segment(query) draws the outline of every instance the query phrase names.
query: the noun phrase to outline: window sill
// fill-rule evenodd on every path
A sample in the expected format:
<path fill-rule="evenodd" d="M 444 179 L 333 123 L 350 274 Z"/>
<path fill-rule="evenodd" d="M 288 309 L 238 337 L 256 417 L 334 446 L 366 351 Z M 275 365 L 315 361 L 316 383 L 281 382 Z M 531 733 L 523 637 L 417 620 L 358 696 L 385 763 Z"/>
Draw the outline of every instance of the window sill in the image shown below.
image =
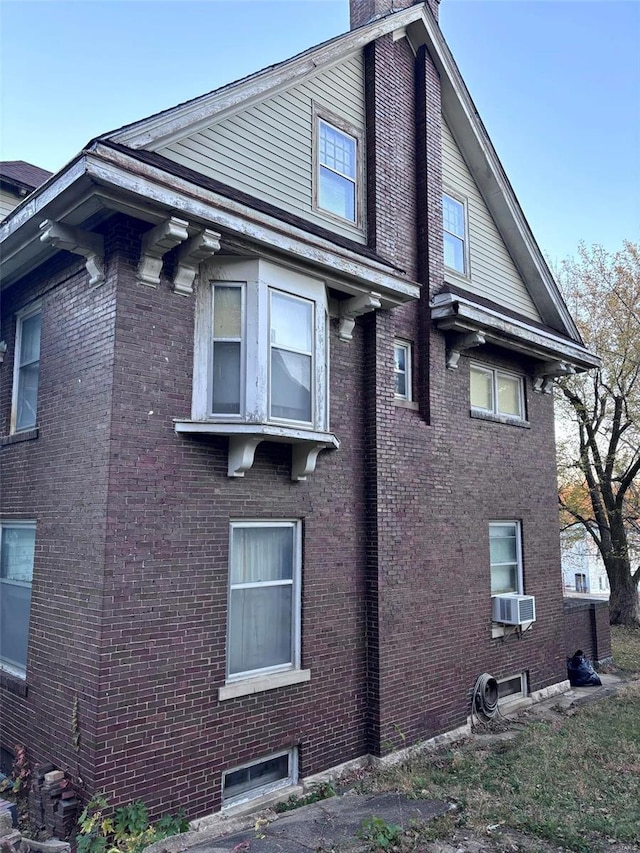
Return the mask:
<path fill-rule="evenodd" d="M 291 480 L 296 481 L 305 481 L 308 475 L 314 472 L 318 454 L 324 449 L 332 448 L 337 449 L 340 443 L 333 434 L 303 428 L 264 424 L 223 422 L 210 420 L 200 421 L 175 419 L 174 424 L 175 431 L 179 434 L 229 436 L 228 477 L 244 477 L 245 473 L 252 467 L 257 446 L 264 440 L 292 444 L 292 459 Z"/>
<path fill-rule="evenodd" d="M 419 406 L 418 402 L 414 401 L 399 399 L 394 399 L 394 405 L 398 407 L 417 411 L 419 410 Z"/>
<path fill-rule="evenodd" d="M 511 416 L 501 415 L 474 409 L 470 409 L 470 417 L 478 419 L 528 429 L 532 428 L 530 422 L 526 420 Z"/>
<path fill-rule="evenodd" d="M 219 689 L 218 694 L 219 701 L 240 697 L 291 685 L 310 681 L 311 675 L 310 670 L 291 670 L 284 672 L 268 674 L 228 683 Z"/>
<path fill-rule="evenodd" d="M 9 692 L 18 696 L 23 697 L 27 697 L 27 686 L 25 678 L 1 667 L 0 672 L 0 686 Z"/>
<path fill-rule="evenodd" d="M 0 438 L 0 447 L 31 440 L 37 439 L 39 434 L 39 427 L 35 427 L 30 429 L 8 435 Z"/>

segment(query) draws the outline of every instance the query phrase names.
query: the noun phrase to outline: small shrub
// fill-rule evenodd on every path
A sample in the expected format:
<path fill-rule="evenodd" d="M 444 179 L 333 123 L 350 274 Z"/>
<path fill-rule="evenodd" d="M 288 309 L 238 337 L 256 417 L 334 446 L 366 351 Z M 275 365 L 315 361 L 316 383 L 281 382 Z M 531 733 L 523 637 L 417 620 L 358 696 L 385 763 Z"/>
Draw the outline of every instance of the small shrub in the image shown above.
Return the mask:
<path fill-rule="evenodd" d="M 374 850 L 389 850 L 400 841 L 402 833 L 402 828 L 398 825 L 389 823 L 383 818 L 373 816 L 362 821 L 361 829 L 357 833 L 359 838 L 370 842 Z"/>
<path fill-rule="evenodd" d="M 165 837 L 187 831 L 190 826 L 182 809 L 178 814 L 164 816 L 153 826 L 149 824 L 147 807 L 142 801 L 138 800 L 116 808 L 112 817 L 104 817 L 109 805 L 104 797 L 96 797 L 84 809 L 78 821 L 77 853 L 140 853 L 146 846 Z"/>

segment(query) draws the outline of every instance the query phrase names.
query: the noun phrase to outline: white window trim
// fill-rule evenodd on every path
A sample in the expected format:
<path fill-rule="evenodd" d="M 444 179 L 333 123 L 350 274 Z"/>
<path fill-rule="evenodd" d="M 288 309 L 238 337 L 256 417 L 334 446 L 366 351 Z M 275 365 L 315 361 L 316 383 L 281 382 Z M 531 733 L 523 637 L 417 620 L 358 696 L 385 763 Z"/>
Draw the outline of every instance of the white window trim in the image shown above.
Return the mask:
<path fill-rule="evenodd" d="M 521 687 L 520 692 L 503 697 L 498 697 L 498 705 L 504 707 L 514 702 L 518 702 L 527 697 L 527 684 L 526 673 L 517 673 L 497 680 L 498 685 L 514 680 L 519 677 Z"/>
<path fill-rule="evenodd" d="M 463 258 L 464 270 L 462 271 L 456 269 L 445 264 L 445 268 L 447 275 L 451 274 L 467 281 L 471 279 L 470 252 L 469 221 L 469 206 L 467 197 L 445 186 L 442 191 L 442 197 L 446 196 L 461 205 L 463 209 L 464 238 L 461 238 L 457 235 L 451 234 L 458 239 L 462 239 L 463 247 Z M 443 224 L 443 233 L 452 233 L 446 230 Z"/>
<path fill-rule="evenodd" d="M 525 384 L 523 375 L 510 371 L 477 362 L 470 362 L 470 385 L 471 383 L 471 371 L 481 372 L 491 376 L 492 395 L 493 407 L 490 409 L 470 404 L 471 415 L 497 420 L 504 423 L 516 423 L 527 424 L 526 413 Z M 498 386 L 498 379 L 501 375 L 518 381 L 521 416 L 510 414 L 499 412 Z M 468 392 L 471 394 L 471 387 Z"/>
<path fill-rule="evenodd" d="M 413 377 L 413 350 L 411 342 L 398 338 L 394 340 L 394 395 L 395 399 L 407 402 L 413 401 L 412 389 Z M 405 352 L 405 372 L 404 370 L 406 394 L 398 394 L 395 390 L 395 376 L 402 371 L 396 371 L 395 364 L 395 347 L 403 348 Z"/>
<path fill-rule="evenodd" d="M 492 526 L 497 526 L 514 525 L 516 534 L 517 583 L 517 589 L 509 593 L 491 593 L 492 598 L 498 595 L 511 594 L 524 595 L 523 551 L 522 546 L 522 536 L 521 521 L 512 519 L 498 520 L 495 519 L 489 523 L 489 540 Z M 490 559 L 490 588 L 491 586 L 491 572 L 494 566 Z M 494 564 L 497 566 L 506 564 Z"/>
<path fill-rule="evenodd" d="M 264 796 L 275 791 L 296 785 L 298 780 L 298 757 L 297 748 L 294 747 L 288 750 L 283 750 L 223 771 L 221 788 L 222 792 L 222 811 L 233 809 L 240 805 Z M 225 779 L 227 775 L 282 756 L 287 754 L 289 765 L 288 777 L 262 786 L 226 800 L 224 796 Z"/>
<path fill-rule="evenodd" d="M 37 524 L 35 520 L 17 520 L 5 519 L 0 521 L 0 538 L 2 537 L 2 529 L 18 527 L 32 529 L 36 532 Z M 16 667 L 0 659 L 0 670 L 24 681 L 26 677 L 27 668 L 26 661 L 24 669 Z M 23 587 L 28 586 L 33 593 L 33 576 L 30 583 L 15 581 L 0 578 L 0 584 L 6 583 Z M 27 654 L 28 652 L 28 641 L 29 625 L 27 628 Z M 35 552 L 34 554 L 34 565 L 35 563 Z"/>
<path fill-rule="evenodd" d="M 328 303 L 325 281 L 263 260 L 227 258 L 206 266 L 201 273 L 201 280 L 209 286 L 200 286 L 196 315 L 194 354 L 194 378 L 192 402 L 192 420 L 196 422 L 269 424 L 326 433 L 328 422 L 329 361 L 328 356 Z M 312 382 L 312 422 L 302 422 L 270 416 L 270 345 L 269 304 L 272 291 L 309 301 L 314 307 L 314 343 Z M 241 415 L 212 413 L 213 287 L 218 284 L 224 285 L 241 284 L 245 287 L 243 328 L 244 332 L 241 387 Z"/>
<path fill-rule="evenodd" d="M 220 699 L 259 692 L 277 687 L 309 680 L 310 672 L 300 670 L 301 654 L 301 588 L 302 566 L 302 525 L 300 519 L 275 519 L 271 520 L 236 520 L 230 522 L 228 580 L 226 680 Z M 231 611 L 231 580 L 232 538 L 234 529 L 253 528 L 283 528 L 291 528 L 294 533 L 294 547 L 292 581 L 292 626 L 292 662 L 233 674 L 229 673 L 229 653 L 231 642 L 231 628 L 229 615 Z M 301 676 L 294 679 L 290 678 L 291 674 Z"/>
<path fill-rule="evenodd" d="M 246 283 L 231 281 L 212 281 L 210 287 L 210 319 L 209 352 L 207 364 L 210 370 L 213 370 L 213 363 L 214 343 L 218 341 L 235 340 L 230 338 L 226 339 L 222 338 L 218 339 L 214 337 L 214 313 L 213 309 L 215 286 L 236 287 L 241 290 L 241 323 L 240 350 L 240 412 L 236 414 L 232 413 L 213 413 L 213 382 L 211 377 L 207 383 L 207 410 L 212 418 L 221 418 L 238 421 L 243 421 L 245 416 L 244 407 L 246 396 L 245 387 L 246 377 Z"/>
<path fill-rule="evenodd" d="M 11 408 L 10 427 L 10 434 L 17 434 L 38 428 L 37 427 L 37 416 L 34 424 L 18 429 L 16 428 L 18 407 L 19 382 L 20 376 L 20 357 L 22 342 L 22 325 L 24 321 L 37 314 L 42 312 L 42 305 L 40 301 L 26 308 L 16 312 L 16 330 L 14 348 L 13 378 Z M 41 355 L 38 361 L 41 362 Z"/>
<path fill-rule="evenodd" d="M 340 223 L 351 225 L 359 230 L 363 229 L 364 188 L 363 139 L 363 134 L 361 130 L 322 107 L 313 103 L 313 132 L 312 137 L 313 159 L 313 175 L 312 204 L 313 210 L 324 218 L 328 218 Z M 355 180 L 340 173 L 335 173 L 354 183 L 354 196 L 355 218 L 351 219 L 340 215 L 321 206 L 319 202 L 320 167 L 321 167 L 319 151 L 320 143 L 320 122 L 349 137 L 355 141 L 356 173 Z"/>

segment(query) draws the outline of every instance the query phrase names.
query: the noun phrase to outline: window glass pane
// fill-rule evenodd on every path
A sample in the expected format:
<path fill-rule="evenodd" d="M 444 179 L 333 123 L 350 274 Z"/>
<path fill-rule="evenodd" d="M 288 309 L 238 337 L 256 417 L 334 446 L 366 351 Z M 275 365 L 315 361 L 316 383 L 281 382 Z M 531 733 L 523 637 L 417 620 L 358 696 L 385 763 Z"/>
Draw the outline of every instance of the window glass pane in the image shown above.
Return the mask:
<path fill-rule="evenodd" d="M 400 397 L 407 397 L 406 379 L 406 375 L 402 373 L 395 373 L 395 394 Z"/>
<path fill-rule="evenodd" d="M 0 578 L 27 583 L 32 583 L 35 542 L 35 528 L 18 526 L 3 526 L 1 534 L 0 561 Z"/>
<path fill-rule="evenodd" d="M 311 374 L 312 360 L 310 356 L 284 351 L 274 347 L 271 351 L 271 405 L 270 409 L 272 417 L 307 422 L 312 421 L 311 392 Z"/>
<path fill-rule="evenodd" d="M 0 559 L 0 659 L 22 673 L 26 669 L 29 621 L 34 558 L 35 528 L 5 526 L 1 532 Z"/>
<path fill-rule="evenodd" d="M 258 788 L 271 784 L 280 780 L 286 780 L 289 776 L 289 755 L 285 754 L 276 758 L 270 759 L 233 772 L 226 773 L 224 780 L 224 798 L 229 799 Z"/>
<path fill-rule="evenodd" d="M 464 205 L 449 196 L 443 195 L 443 226 L 445 230 L 451 234 L 463 239 L 464 237 Z"/>
<path fill-rule="evenodd" d="M 500 413 L 520 417 L 522 414 L 521 407 L 520 380 L 516 377 L 510 377 L 499 372 L 497 376 L 498 390 L 498 409 Z"/>
<path fill-rule="evenodd" d="M 214 338 L 240 338 L 242 334 L 242 295 L 241 288 L 216 285 L 214 289 Z"/>
<path fill-rule="evenodd" d="M 234 527 L 232 534 L 232 551 L 231 584 L 266 581 L 289 580 L 293 578 L 294 564 L 294 526 L 278 527 Z"/>
<path fill-rule="evenodd" d="M 40 356 L 41 318 L 41 314 L 38 313 L 22 321 L 21 326 L 21 342 L 20 365 L 38 360 Z"/>
<path fill-rule="evenodd" d="M 489 411 L 493 411 L 493 392 L 492 388 L 493 384 L 492 374 L 486 371 L 479 370 L 472 367 L 470 370 L 470 398 L 471 406 Z"/>
<path fill-rule="evenodd" d="M 241 364 L 241 342 L 225 342 L 215 341 L 213 352 L 213 390 L 212 409 L 213 413 L 221 414 L 223 413 L 240 414 Z"/>
<path fill-rule="evenodd" d="M 517 566 L 492 566 L 491 571 L 491 594 L 497 594 L 513 593 L 517 592 Z"/>
<path fill-rule="evenodd" d="M 271 586 L 235 589 L 231 590 L 229 669 L 230 675 L 294 662 L 293 661 L 292 608 L 293 588 L 291 584 L 283 586 Z"/>
<path fill-rule="evenodd" d="M 323 209 L 344 218 L 355 222 L 355 186 L 354 182 L 335 173 L 321 165 L 319 172 L 318 205 Z"/>
<path fill-rule="evenodd" d="M 356 159 L 356 140 L 321 121 L 320 126 L 320 163 L 341 174 L 355 179 Z"/>
<path fill-rule="evenodd" d="M 406 369 L 406 349 L 404 346 L 396 345 L 394 348 L 394 356 L 395 370 L 404 372 Z"/>
<path fill-rule="evenodd" d="M 445 232 L 444 237 L 444 262 L 447 267 L 454 269 L 462 273 L 465 271 L 464 260 L 464 244 L 462 240 Z"/>
<path fill-rule="evenodd" d="M 271 343 L 280 347 L 310 353 L 312 349 L 313 329 L 313 305 L 308 301 L 294 298 L 272 291 L 271 296 Z"/>
<path fill-rule="evenodd" d="M 517 694 L 522 694 L 522 680 L 520 676 L 498 683 L 498 692 L 499 698 L 503 698 Z"/>
<path fill-rule="evenodd" d="M 37 405 L 39 374 L 39 362 L 35 362 L 19 369 L 16 420 L 16 429 L 24 429 L 35 425 L 37 420 Z"/>

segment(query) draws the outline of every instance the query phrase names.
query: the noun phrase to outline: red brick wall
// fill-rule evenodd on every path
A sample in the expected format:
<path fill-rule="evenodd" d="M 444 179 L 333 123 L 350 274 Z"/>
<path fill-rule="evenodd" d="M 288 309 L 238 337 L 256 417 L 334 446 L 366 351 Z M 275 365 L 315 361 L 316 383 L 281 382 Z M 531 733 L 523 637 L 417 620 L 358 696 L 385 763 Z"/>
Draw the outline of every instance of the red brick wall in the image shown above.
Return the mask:
<path fill-rule="evenodd" d="M 105 540 L 115 283 L 112 267 L 103 286 L 91 289 L 84 267 L 65 252 L 18 286 L 3 292 L 2 335 L 9 347 L 0 372 L 0 433 L 6 437 L 9 429 L 16 312 L 38 298 L 42 300 L 42 326 L 37 438 L 0 446 L 0 515 L 3 520 L 36 520 L 37 527 L 26 684 L 4 674 L 0 720 L 3 746 L 11 747 L 17 742 L 28 744 L 30 761 L 50 761 L 93 785 L 95 720 L 99 681 L 101 590 Z M 81 735 L 79 751 L 74 745 L 74 706 L 76 698 Z"/>
<path fill-rule="evenodd" d="M 350 0 L 350 21 L 351 29 L 361 26 L 376 18 L 387 15 L 392 12 L 407 8 L 413 5 L 420 5 L 421 0 Z M 439 8 L 439 0 L 426 0 L 426 4 L 430 9 L 437 21 Z"/>
<path fill-rule="evenodd" d="M 341 439 L 340 451 L 324 451 L 307 483 L 291 483 L 289 446 L 265 443 L 258 448 L 255 465 L 242 480 L 227 478 L 227 439 L 177 436 L 172 421 L 190 415 L 195 300 L 174 294 L 166 277 L 155 290 L 135 281 L 142 224 L 117 216 L 106 227 L 109 279 L 92 291 L 79 264 L 46 269 L 26 289 L 45 287 L 40 438 L 2 448 L 7 513 L 39 519 L 28 698 L 5 695 L 9 738 L 31 739 L 33 752 L 85 779 L 90 790 L 102 790 L 115 802 L 143 796 L 154 813 L 185 806 L 193 816 L 218 807 L 223 770 L 297 744 L 304 776 L 369 752 L 380 753 L 464 724 L 475 677 L 486 670 L 498 677 L 527 672 L 532 691 L 565 678 L 551 397 L 534 394 L 527 379 L 529 429 L 470 418 L 468 358 L 455 371 L 445 368 L 446 338 L 430 326 L 428 296 L 442 286 L 438 75 L 424 50 L 415 62 L 406 42 L 388 37 L 367 50 L 369 242 L 424 286 L 420 303 L 359 318 L 351 344 L 331 335 L 331 429 Z M 229 520 L 296 517 L 303 520 L 302 666 L 311 670 L 311 682 L 219 703 L 225 668 Z M 536 596 L 538 620 L 526 635 L 491 640 L 488 523 L 499 518 L 522 520 L 526 592 Z M 419 410 L 394 405 L 393 340 L 397 334 L 414 342 Z M 532 376 L 533 364 L 486 348 L 472 355 Z M 80 754 L 72 746 L 72 708 L 78 691 Z M 23 304 L 9 292 L 4 308 L 11 351 L 11 314 Z M 2 415 L 6 417 L 11 371 L 2 371 Z"/>
<path fill-rule="evenodd" d="M 612 657 L 608 602 L 571 598 L 565 598 L 564 603 L 564 619 L 565 649 L 566 657 L 572 656 L 580 648 L 595 665 Z"/>

